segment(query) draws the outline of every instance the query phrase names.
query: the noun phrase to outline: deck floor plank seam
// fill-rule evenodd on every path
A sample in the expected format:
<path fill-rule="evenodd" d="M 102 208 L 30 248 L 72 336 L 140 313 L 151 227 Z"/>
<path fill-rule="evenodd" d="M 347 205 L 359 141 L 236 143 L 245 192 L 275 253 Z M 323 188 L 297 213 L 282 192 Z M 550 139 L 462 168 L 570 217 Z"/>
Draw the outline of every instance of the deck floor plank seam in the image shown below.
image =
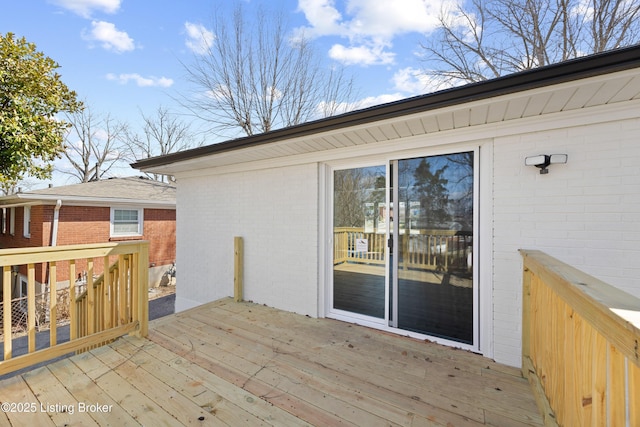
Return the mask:
<path fill-rule="evenodd" d="M 37 399 L 40 406 L 39 410 L 46 412 L 57 426 L 63 426 L 80 425 L 85 426 L 98 425 L 98 422 L 92 416 L 92 412 L 85 411 L 81 411 L 77 404 L 81 401 L 83 405 L 96 403 L 92 400 L 77 400 L 67 389 L 54 375 L 42 375 L 43 371 L 49 371 L 48 367 L 44 366 L 33 371 L 28 372 L 23 375 L 25 381 L 33 392 Z"/>
<path fill-rule="evenodd" d="M 73 358 L 75 364 L 106 393 L 133 417 L 137 421 L 144 426 L 167 426 L 176 425 L 178 422 L 172 414 L 164 410 L 162 405 L 158 404 L 144 394 L 132 390 L 133 384 L 128 383 L 125 379 L 116 372 L 111 369 L 98 358 L 97 355 L 106 351 L 108 346 L 92 350 L 89 354 L 93 357 Z"/>
<path fill-rule="evenodd" d="M 465 406 L 461 404 L 458 406 L 451 402 L 451 398 L 446 398 L 433 393 L 437 392 L 437 388 L 423 398 L 418 398 L 415 393 L 415 385 L 408 385 L 403 389 L 404 393 L 393 401 L 405 402 L 395 406 L 402 407 L 411 406 L 415 408 L 416 401 L 440 400 L 441 406 L 451 408 L 448 412 L 449 417 L 456 415 L 460 417 L 459 421 L 462 422 L 466 419 L 471 419 L 482 423 L 484 415 L 481 410 L 472 405 Z M 324 357 L 319 361 L 310 361 L 324 367 L 324 371 L 331 370 L 334 374 L 333 387 L 344 387 L 345 379 L 352 376 L 349 370 L 340 368 L 340 365 L 346 363 L 338 352 Z M 215 347 L 228 352 L 229 348 L 223 348 L 219 345 L 224 341 L 224 335 L 216 335 L 216 333 L 232 336 L 235 342 L 243 338 L 236 328 L 232 334 L 227 328 L 208 327 L 208 335 L 201 339 L 219 344 Z M 199 326 L 192 318 L 197 315 L 193 314 L 189 318 L 182 321 L 185 325 L 184 332 L 198 330 Z M 257 336 L 251 336 L 246 342 L 254 344 L 262 340 L 262 333 Z M 360 368 L 354 365 L 348 368 L 358 370 L 356 377 L 366 377 L 368 373 L 359 371 Z M 354 390 L 362 393 L 362 388 L 371 383 L 360 381 Z M 263 343 L 263 349 L 272 350 L 268 340 Z M 387 389 L 383 380 L 377 384 L 370 384 L 382 388 Z M 394 376 L 403 376 L 402 372 L 388 375 L 389 382 Z M 287 352 L 279 351 L 294 357 L 297 351 Z M 380 405 L 390 406 L 389 401 L 379 401 Z M 243 358 L 250 357 L 253 352 L 248 355 L 237 354 L 237 356 Z M 389 395 L 398 391 L 388 390 Z M 368 362 L 363 360 L 362 365 L 366 366 Z M 236 347 L 240 349 L 246 348 L 240 345 Z M 306 352 L 303 356 L 306 360 L 308 355 Z M 320 352 L 313 352 L 316 357 Z M 226 358 L 233 360 L 232 355 Z M 430 405 L 426 410 L 434 407 Z M 345 403 L 352 405 L 351 401 Z"/>
<path fill-rule="evenodd" d="M 0 381 L 0 403 L 21 400 L 47 403 L 94 402 L 113 406 L 109 413 L 93 413 L 80 417 L 62 413 L 1 414 L 0 425 L 116 425 L 120 426 L 239 425 L 266 425 L 282 427 L 337 426 L 478 427 L 484 425 L 507 427 L 542 426 L 542 421 L 530 388 L 517 369 L 499 364 L 477 354 L 411 338 L 330 319 L 317 319 L 247 302 L 236 303 L 226 298 L 150 322 L 148 338 L 123 337 L 108 345 Z"/>
<path fill-rule="evenodd" d="M 313 375 L 319 375 L 318 371 L 327 372 L 326 378 L 330 381 L 333 387 L 345 387 L 349 378 L 360 378 L 368 376 L 357 366 L 351 366 L 348 370 L 345 366 L 350 363 L 349 358 L 344 358 L 339 349 L 327 355 L 327 347 L 323 347 L 324 356 L 320 357 L 309 358 L 298 349 L 292 347 L 290 351 L 278 350 L 279 355 L 285 355 L 307 363 L 307 369 L 311 366 L 322 367 L 315 371 Z M 423 382 L 422 375 L 418 377 L 412 377 L 405 388 L 405 395 L 387 389 L 383 381 L 364 381 L 352 382 L 349 392 L 358 393 L 360 398 L 356 401 L 362 405 L 362 391 L 367 389 L 371 389 L 370 397 L 376 400 L 379 406 L 390 406 L 389 400 L 379 398 L 383 389 L 389 393 L 383 395 L 388 398 L 390 394 L 396 394 L 397 398 L 392 400 L 398 403 L 397 407 L 413 406 L 413 410 L 419 409 L 414 406 L 414 402 L 426 400 L 417 398 L 414 388 L 417 382 Z M 453 408 L 448 411 L 450 417 L 455 413 L 463 418 L 474 419 L 480 423 L 483 419 L 483 413 L 472 405 L 467 408 Z M 440 400 L 440 404 L 448 406 L 452 404 L 451 398 L 445 398 L 431 393 L 437 392 L 437 387 L 433 387 L 429 392 L 428 398 L 432 400 Z M 402 372 L 396 372 L 388 375 L 380 374 L 390 381 L 399 381 L 401 376 L 406 375 Z M 254 343 L 262 341 L 261 334 L 247 336 L 244 341 Z M 209 337 L 217 333 L 230 333 L 224 329 L 214 327 L 209 329 Z M 368 365 L 368 370 L 372 372 L 376 371 L 376 366 L 371 366 L 366 359 L 361 361 L 363 365 Z M 236 328 L 233 333 L 235 341 L 240 339 L 240 332 Z M 266 340 L 263 344 L 265 350 L 269 345 Z M 351 374 L 350 370 L 358 371 L 355 376 Z M 278 341 L 285 346 L 292 343 Z M 196 325 L 191 325 L 190 330 L 196 330 Z M 313 352 L 314 356 L 319 356 L 319 352 Z M 245 357 L 241 354 L 236 354 L 236 357 Z"/>
<path fill-rule="evenodd" d="M 152 341 L 164 347 L 180 354 L 188 360 L 203 367 L 221 378 L 234 384 L 252 394 L 271 403 L 304 420 L 313 425 L 355 425 L 346 422 L 338 417 L 294 396 L 282 392 L 274 393 L 274 386 L 255 379 L 251 381 L 252 377 L 258 370 L 250 374 L 244 373 L 229 365 L 213 358 L 206 352 L 200 349 L 186 347 L 173 337 L 162 334 L 158 329 L 149 337 Z M 214 353 L 217 349 L 211 349 Z"/>
<path fill-rule="evenodd" d="M 389 371 L 389 381 L 403 381 L 411 387 L 421 388 L 425 396 L 418 393 L 410 395 L 437 401 L 439 395 L 433 395 L 445 386 L 460 402 L 450 402 L 457 409 L 467 406 L 469 412 L 460 414 L 479 421 L 483 420 L 483 415 L 477 408 L 488 407 L 494 412 L 513 417 L 520 413 L 513 408 L 532 409 L 532 401 L 523 402 L 517 399 L 510 399 L 503 391 L 514 387 L 528 390 L 528 383 L 522 378 L 509 379 L 502 376 L 483 376 L 481 372 L 475 370 L 471 373 L 477 377 L 472 381 L 465 381 L 461 384 L 457 384 L 457 379 L 463 376 L 457 366 L 434 366 L 430 363 L 423 364 L 430 370 L 419 376 L 407 375 L 407 366 L 422 363 L 416 355 L 412 357 L 398 349 L 398 354 L 403 354 L 404 361 L 398 361 L 395 369 L 387 357 L 382 364 L 375 360 L 367 360 L 367 353 L 376 349 L 371 345 L 364 351 L 359 353 L 357 357 L 346 356 L 347 360 L 358 360 L 369 363 L 371 371 L 381 372 L 383 376 Z M 247 317 L 240 317 L 234 323 L 227 317 L 215 319 L 213 328 L 205 323 L 208 319 L 204 313 L 198 312 L 185 319 L 195 331 L 207 326 L 210 334 L 217 330 L 227 331 L 232 330 L 234 335 L 244 335 L 246 339 L 252 342 L 260 342 L 267 331 L 259 325 L 248 323 Z M 329 360 L 336 361 L 340 360 L 341 352 L 358 352 L 362 344 L 368 344 L 369 338 L 362 340 L 361 335 L 351 334 L 348 338 L 334 339 L 342 343 L 341 349 L 328 345 L 322 347 L 322 352 L 333 352 Z M 316 329 L 313 335 L 298 331 L 293 340 L 283 340 L 287 337 L 278 335 L 282 345 L 294 345 L 294 342 L 311 335 L 316 343 L 323 330 Z M 530 418 L 524 417 L 521 421 L 528 422 Z M 342 368 L 342 374 L 347 374 L 346 370 Z M 346 330 L 353 330 L 346 324 Z M 384 353 L 383 349 L 375 354 Z M 341 369 L 340 363 L 335 369 Z M 194 320 L 201 322 L 200 326 Z M 432 362 L 433 358 L 426 358 Z M 450 396 L 444 400 L 451 400 Z M 456 409 L 453 413 L 460 413 Z M 431 343 L 429 348 L 435 346 Z M 318 355 L 320 351 L 312 354 Z M 300 349 L 305 349 L 304 344 Z M 262 342 L 266 346 L 268 342 Z M 424 350 L 421 355 L 425 355 Z"/>
<path fill-rule="evenodd" d="M 134 426 L 140 426 L 140 423 L 136 420 L 92 380 L 88 378 L 78 366 L 70 359 L 64 359 L 48 367 L 52 375 L 65 385 L 65 387 L 77 402 L 94 402 L 109 406 L 111 408 L 108 413 L 96 412 L 91 414 L 99 425 L 107 425 L 111 424 L 125 427 Z"/>
<path fill-rule="evenodd" d="M 310 425 L 282 410 L 275 411 L 273 406 L 240 388 L 222 379 L 188 360 L 178 356 L 163 347 L 152 342 L 129 337 L 123 340 L 132 347 L 139 348 L 149 356 L 143 358 L 149 364 L 147 371 L 156 375 L 165 367 L 169 367 L 183 375 L 191 381 L 191 388 L 204 387 L 237 406 L 243 410 L 252 413 L 258 418 L 271 425 L 284 427 L 291 426 L 308 426 Z M 116 347 L 116 351 L 121 351 L 129 354 L 124 345 Z M 193 394 L 201 395 L 194 389 Z M 161 376 L 170 376 L 173 374 L 166 374 Z M 162 363 L 157 362 L 162 359 Z"/>
<path fill-rule="evenodd" d="M 2 387 L 0 387 L 0 401 L 4 405 L 9 405 L 6 410 L 2 409 L 8 419 L 8 424 L 12 426 L 19 426 L 26 425 L 42 427 L 57 425 L 46 412 L 41 411 L 38 404 L 38 400 L 22 376 L 16 376 L 2 381 Z M 24 410 L 24 404 L 31 405 L 28 409 Z M 31 407 L 32 404 L 38 405 L 35 408 Z"/>
<path fill-rule="evenodd" d="M 226 366 L 226 370 L 235 371 L 235 376 L 241 378 L 241 380 L 236 379 L 237 385 L 246 390 L 250 390 L 254 387 L 265 391 L 257 396 L 268 400 L 277 395 L 292 395 L 299 401 L 306 401 L 305 411 L 312 407 L 323 406 L 318 409 L 345 421 L 336 410 L 341 411 L 340 405 L 334 405 L 334 410 L 328 409 L 326 403 L 319 392 L 315 393 L 314 398 L 306 399 L 300 395 L 288 393 L 286 389 L 281 389 L 287 379 L 279 376 L 275 378 L 259 377 L 260 372 L 266 370 L 272 358 L 265 356 L 257 356 L 260 360 L 252 361 L 229 352 L 225 349 L 229 344 L 220 341 L 219 345 L 212 344 L 195 336 L 190 336 L 188 340 L 197 344 L 198 350 L 208 359 L 214 363 Z M 185 326 L 179 335 L 184 338 L 193 329 Z M 294 414 L 304 419 L 307 415 L 304 411 Z M 179 331 L 173 331 L 172 335 L 176 335 Z M 254 354 L 252 351 L 246 354 Z M 166 326 L 169 328 L 174 326 Z"/>

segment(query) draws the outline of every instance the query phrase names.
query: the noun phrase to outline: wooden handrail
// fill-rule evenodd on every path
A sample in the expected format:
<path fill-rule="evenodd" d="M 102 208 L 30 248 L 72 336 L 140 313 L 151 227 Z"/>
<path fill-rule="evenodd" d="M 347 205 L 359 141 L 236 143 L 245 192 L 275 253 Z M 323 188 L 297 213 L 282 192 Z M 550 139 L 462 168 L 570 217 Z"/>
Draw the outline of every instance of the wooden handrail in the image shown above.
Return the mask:
<path fill-rule="evenodd" d="M 523 287 L 523 306 L 522 371 L 532 384 L 547 425 L 588 425 L 609 426 L 640 425 L 640 299 L 626 293 L 539 251 L 520 250 L 524 260 Z"/>
<path fill-rule="evenodd" d="M 453 230 L 416 229 L 408 233 L 402 233 L 397 237 L 399 246 L 404 254 L 401 268 L 406 270 L 411 269 L 442 270 L 470 268 L 469 257 L 473 238 L 472 233 Z M 385 257 L 387 245 L 386 234 L 373 231 L 366 231 L 360 227 L 335 227 L 334 231 L 333 252 L 333 264 L 338 265 L 346 262 L 384 265 L 386 261 Z M 368 249 L 365 253 L 356 251 L 355 239 L 367 239 Z"/>
<path fill-rule="evenodd" d="M 83 351 L 106 343 L 124 334 L 132 333 L 141 336 L 146 336 L 148 329 L 148 241 L 130 241 L 114 243 L 0 250 L 0 266 L 3 272 L 3 308 L 4 358 L 0 363 L 0 375 L 74 351 Z M 14 273 L 26 267 L 27 277 L 27 320 L 28 354 L 13 357 L 12 310 L 12 278 Z M 37 278 L 36 270 L 40 264 L 49 274 L 49 291 L 53 294 L 45 296 L 49 301 L 49 315 L 51 320 L 50 347 L 36 351 L 36 291 Z M 62 344 L 57 343 L 56 313 L 58 309 L 56 299 L 57 281 L 62 279 L 59 266 L 63 263 L 68 266 L 69 291 L 70 341 Z M 87 264 L 87 289 L 77 296 L 75 282 L 77 269 L 80 262 Z M 108 266 L 107 272 L 94 280 L 94 265 L 100 259 L 103 266 Z M 110 263 L 115 256 L 117 261 Z"/>

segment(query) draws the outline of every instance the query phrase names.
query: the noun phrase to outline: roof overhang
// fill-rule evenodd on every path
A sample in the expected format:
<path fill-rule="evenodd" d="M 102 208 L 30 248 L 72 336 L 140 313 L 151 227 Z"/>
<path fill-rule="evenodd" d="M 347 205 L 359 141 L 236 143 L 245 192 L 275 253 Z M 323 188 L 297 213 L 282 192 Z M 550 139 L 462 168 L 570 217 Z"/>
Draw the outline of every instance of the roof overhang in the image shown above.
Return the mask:
<path fill-rule="evenodd" d="M 131 165 L 144 171 L 172 174 L 206 168 L 313 153 L 340 148 L 390 141 L 404 138 L 541 116 L 640 99 L 640 45 L 585 57 L 478 83 L 467 85 L 352 112 L 266 133 L 233 140 L 140 161 Z"/>
<path fill-rule="evenodd" d="M 103 207 L 120 206 L 131 206 L 158 209 L 176 209 L 175 203 L 169 203 L 162 201 L 147 200 L 141 199 L 106 198 L 60 195 L 47 195 L 27 193 L 18 193 L 0 200 L 0 208 L 5 208 L 40 205 L 56 205 L 57 201 L 61 201 L 63 205 Z"/>

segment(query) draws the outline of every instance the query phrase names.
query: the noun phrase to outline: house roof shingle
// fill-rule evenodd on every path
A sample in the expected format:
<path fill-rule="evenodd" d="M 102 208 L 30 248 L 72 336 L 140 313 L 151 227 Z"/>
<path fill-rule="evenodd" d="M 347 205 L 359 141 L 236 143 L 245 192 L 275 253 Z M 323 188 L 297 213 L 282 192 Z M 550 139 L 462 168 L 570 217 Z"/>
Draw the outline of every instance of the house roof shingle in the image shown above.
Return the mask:
<path fill-rule="evenodd" d="M 102 206 L 118 204 L 175 208 L 176 198 L 176 190 L 175 185 L 160 182 L 140 177 L 128 177 L 126 178 L 114 178 L 103 180 L 57 187 L 46 188 L 0 197 L 0 207 L 7 207 L 13 205 L 38 204 L 55 204 L 58 199 L 66 204 L 83 205 L 97 205 Z"/>

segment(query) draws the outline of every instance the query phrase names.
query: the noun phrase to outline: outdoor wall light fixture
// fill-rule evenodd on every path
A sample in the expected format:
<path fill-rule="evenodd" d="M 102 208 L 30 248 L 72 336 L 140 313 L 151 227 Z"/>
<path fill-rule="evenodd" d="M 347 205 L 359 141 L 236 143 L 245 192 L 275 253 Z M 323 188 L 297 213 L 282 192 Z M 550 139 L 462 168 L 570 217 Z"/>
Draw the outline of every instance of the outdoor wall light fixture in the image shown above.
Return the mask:
<path fill-rule="evenodd" d="M 567 163 L 568 155 L 566 154 L 555 154 L 547 155 L 543 154 L 541 155 L 533 156 L 525 158 L 525 166 L 535 166 L 540 168 L 540 174 L 548 174 L 548 166 L 552 164 L 563 164 Z"/>

